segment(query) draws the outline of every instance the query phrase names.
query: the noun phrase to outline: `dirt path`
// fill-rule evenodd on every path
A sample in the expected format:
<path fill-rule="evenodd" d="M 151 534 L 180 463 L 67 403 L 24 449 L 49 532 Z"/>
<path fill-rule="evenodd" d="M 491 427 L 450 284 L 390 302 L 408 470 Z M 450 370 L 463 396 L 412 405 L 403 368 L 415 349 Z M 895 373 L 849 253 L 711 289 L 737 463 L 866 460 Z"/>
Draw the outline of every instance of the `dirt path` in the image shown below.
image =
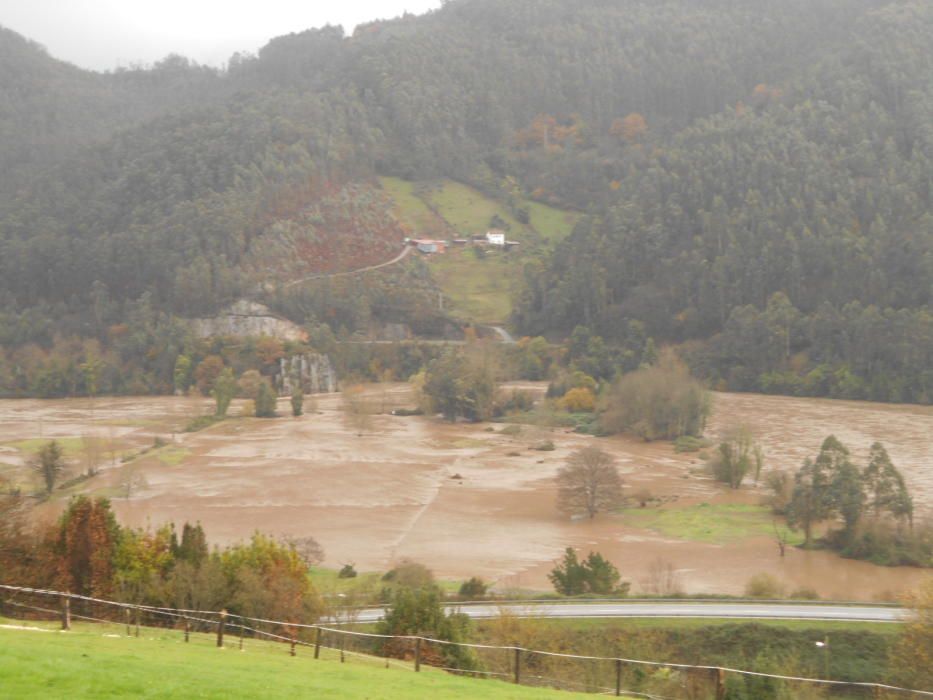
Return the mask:
<path fill-rule="evenodd" d="M 287 288 L 310 281 L 327 278 L 336 278 L 346 276 L 350 276 L 376 270 L 396 264 L 406 258 L 412 250 L 412 246 L 406 244 L 401 252 L 391 260 L 378 264 L 361 268 L 355 270 L 333 273 L 318 273 L 285 283 L 282 288 Z"/>

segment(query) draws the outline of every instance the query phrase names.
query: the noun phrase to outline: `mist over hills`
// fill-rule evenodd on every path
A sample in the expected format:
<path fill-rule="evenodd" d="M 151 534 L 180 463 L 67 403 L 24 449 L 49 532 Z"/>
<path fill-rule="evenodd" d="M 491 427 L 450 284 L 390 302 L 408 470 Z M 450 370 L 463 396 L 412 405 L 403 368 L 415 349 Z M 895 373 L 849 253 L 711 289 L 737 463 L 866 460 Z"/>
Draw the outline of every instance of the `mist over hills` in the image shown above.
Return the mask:
<path fill-rule="evenodd" d="M 374 177 L 388 175 L 420 181 L 451 177 L 502 201 L 521 215 L 521 196 L 585 213 L 572 235 L 553 249 L 522 261 L 513 324 L 519 333 L 566 338 L 578 324 L 620 345 L 639 333 L 680 345 L 696 371 L 728 388 L 929 402 L 933 392 L 933 6 L 912 0 L 702 0 L 641 1 L 455 0 L 426 15 L 360 26 L 351 38 L 331 27 L 274 38 L 255 56 L 235 56 L 223 72 L 171 57 L 147 70 L 96 74 L 59 62 L 23 37 L 0 29 L 0 315 L 0 382 L 12 387 L 16 350 L 34 342 L 47 349 L 72 336 L 112 342 L 107 328 L 145 313 L 154 314 L 144 342 L 170 349 L 182 344 L 173 317 L 211 313 L 257 285 L 257 250 L 282 239 L 282 222 L 300 221 L 309 209 L 369 212 L 363 234 L 381 242 L 392 224 L 381 219 Z M 393 321 L 422 314 L 431 282 L 408 277 L 417 270 L 353 292 L 373 317 L 388 316 L 377 300 L 392 296 Z M 311 297 L 298 304 L 275 298 L 282 309 L 302 308 L 306 320 L 353 328 L 359 308 L 325 316 L 323 301 Z M 354 233 L 324 217 L 315 228 L 315 242 Z"/>

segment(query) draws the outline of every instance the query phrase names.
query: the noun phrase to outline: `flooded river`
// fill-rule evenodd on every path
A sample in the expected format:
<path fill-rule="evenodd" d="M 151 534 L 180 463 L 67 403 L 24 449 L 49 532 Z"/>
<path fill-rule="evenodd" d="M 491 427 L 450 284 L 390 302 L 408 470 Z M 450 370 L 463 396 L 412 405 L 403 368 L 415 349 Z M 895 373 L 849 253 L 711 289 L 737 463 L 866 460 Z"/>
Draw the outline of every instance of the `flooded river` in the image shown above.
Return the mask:
<path fill-rule="evenodd" d="M 649 489 L 669 510 L 698 505 L 757 504 L 763 495 L 753 487 L 730 493 L 704 475 L 697 455 L 676 455 L 669 444 L 648 444 L 622 437 L 599 439 L 558 430 L 524 427 L 519 435 L 502 434 L 502 425 L 448 425 L 430 418 L 377 415 L 362 433 L 348 422 L 338 395 L 316 397 L 316 412 L 295 419 L 282 400 L 278 420 L 235 418 L 198 433 L 179 432 L 192 417 L 210 410 L 210 401 L 177 397 L 0 402 L 0 474 L 27 483 L 23 463 L 38 439 L 62 438 L 76 472 L 88 461 L 98 461 L 102 472 L 78 489 L 111 497 L 121 522 L 139 526 L 200 520 L 213 542 L 235 542 L 258 530 L 277 535 L 314 536 L 325 547 L 327 566 L 353 562 L 359 570 L 384 570 L 404 556 L 424 562 L 443 578 L 485 577 L 503 587 L 548 589 L 547 572 L 567 545 L 608 555 L 637 592 L 660 560 L 671 567 L 686 592 L 739 593 L 750 576 L 765 571 L 781 579 L 789 590 L 812 587 L 825 597 L 856 599 L 888 598 L 918 583 L 925 573 L 911 568 L 889 569 L 842 559 L 825 552 L 804 552 L 791 547 L 782 559 L 774 538 L 760 531 L 724 543 L 694 541 L 660 533 L 623 514 L 574 523 L 556 511 L 553 476 L 572 450 L 594 443 L 616 456 L 628 490 Z M 919 511 L 933 512 L 933 408 L 736 394 L 717 394 L 711 436 L 741 422 L 751 425 L 767 449 L 768 468 L 795 469 L 832 432 L 861 460 L 874 440 L 883 441 L 914 492 Z M 372 389 L 373 404 L 405 404 L 406 386 Z M 65 501 L 61 498 L 37 510 L 37 517 L 54 517 Z M 554 452 L 530 449 L 545 439 L 555 442 Z M 157 438 L 169 444 L 163 448 L 140 455 Z M 131 473 L 138 484 L 126 498 L 125 486 Z M 124 464 L 120 456 L 138 455 Z"/>

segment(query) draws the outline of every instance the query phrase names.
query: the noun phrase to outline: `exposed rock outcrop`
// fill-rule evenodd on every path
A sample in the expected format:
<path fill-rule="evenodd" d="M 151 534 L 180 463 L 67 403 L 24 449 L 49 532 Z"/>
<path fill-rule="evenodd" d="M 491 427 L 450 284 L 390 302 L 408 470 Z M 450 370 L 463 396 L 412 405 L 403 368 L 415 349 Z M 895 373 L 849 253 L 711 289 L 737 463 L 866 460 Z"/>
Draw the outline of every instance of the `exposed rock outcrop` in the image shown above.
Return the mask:
<path fill-rule="evenodd" d="M 336 392 L 338 388 L 337 375 L 328 355 L 308 353 L 279 359 L 279 371 L 275 379 L 276 388 L 281 396 L 291 395 L 296 382 L 300 384 L 303 393 L 308 394 Z"/>
<path fill-rule="evenodd" d="M 267 307 L 259 303 L 244 299 L 236 302 L 213 318 L 192 319 L 191 325 L 194 334 L 202 338 L 220 336 L 248 337 L 253 336 L 268 336 L 289 341 L 302 341 L 307 339 L 307 335 L 297 324 L 277 316 Z"/>

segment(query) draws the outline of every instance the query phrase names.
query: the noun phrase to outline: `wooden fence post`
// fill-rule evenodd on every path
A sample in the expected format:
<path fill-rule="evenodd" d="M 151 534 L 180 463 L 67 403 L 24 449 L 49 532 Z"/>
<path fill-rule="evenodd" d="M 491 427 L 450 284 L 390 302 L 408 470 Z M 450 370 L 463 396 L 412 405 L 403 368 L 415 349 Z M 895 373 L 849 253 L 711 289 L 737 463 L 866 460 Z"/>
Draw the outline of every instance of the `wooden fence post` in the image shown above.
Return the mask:
<path fill-rule="evenodd" d="M 721 668 L 717 668 L 715 671 L 716 695 L 716 700 L 722 700 L 725 698 L 726 688 L 725 682 L 726 678 L 726 674 L 725 670 Z"/>
<path fill-rule="evenodd" d="M 314 658 L 319 660 L 322 638 L 322 629 L 319 627 L 317 627 L 316 632 Z"/>
<path fill-rule="evenodd" d="M 290 641 L 290 654 L 293 658 L 294 657 L 296 656 L 296 649 L 295 651 L 296 644 L 296 640 L 294 634 L 293 634 Z"/>
<path fill-rule="evenodd" d="M 138 638 L 140 635 L 140 610 L 137 606 L 134 610 L 135 632 L 135 636 Z"/>
<path fill-rule="evenodd" d="M 243 624 L 244 620 L 242 616 L 240 616 L 239 633 L 239 648 L 242 652 L 244 643 L 244 631 L 245 625 Z"/>
<path fill-rule="evenodd" d="M 415 647 L 415 664 L 414 668 L 415 672 L 420 672 L 421 652 L 421 645 L 422 639 L 419 637 L 417 637 Z"/>
<path fill-rule="evenodd" d="M 216 645 L 219 649 L 223 647 L 223 643 L 225 624 L 227 613 L 225 609 L 220 611 L 219 617 L 217 633 L 217 640 Z"/>
<path fill-rule="evenodd" d="M 343 663 L 345 662 L 345 643 L 346 639 L 344 635 L 341 635 L 340 640 L 340 662 Z"/>
<path fill-rule="evenodd" d="M 521 652 L 520 648 L 516 647 L 514 650 L 514 684 L 520 684 L 520 674 Z"/>
<path fill-rule="evenodd" d="M 62 630 L 66 631 L 70 629 L 71 618 L 70 611 L 70 599 L 66 594 L 61 597 L 61 618 Z"/>
<path fill-rule="evenodd" d="M 128 607 L 124 607 L 124 619 L 126 631 L 126 636 L 131 636 L 130 623 L 130 611 Z"/>
<path fill-rule="evenodd" d="M 615 686 L 615 696 L 621 696 L 622 665 L 622 659 L 616 659 L 615 662 L 616 679 Z"/>
<path fill-rule="evenodd" d="M 188 618 L 184 616 L 184 640 L 187 644 L 189 642 L 190 630 L 190 623 Z"/>

